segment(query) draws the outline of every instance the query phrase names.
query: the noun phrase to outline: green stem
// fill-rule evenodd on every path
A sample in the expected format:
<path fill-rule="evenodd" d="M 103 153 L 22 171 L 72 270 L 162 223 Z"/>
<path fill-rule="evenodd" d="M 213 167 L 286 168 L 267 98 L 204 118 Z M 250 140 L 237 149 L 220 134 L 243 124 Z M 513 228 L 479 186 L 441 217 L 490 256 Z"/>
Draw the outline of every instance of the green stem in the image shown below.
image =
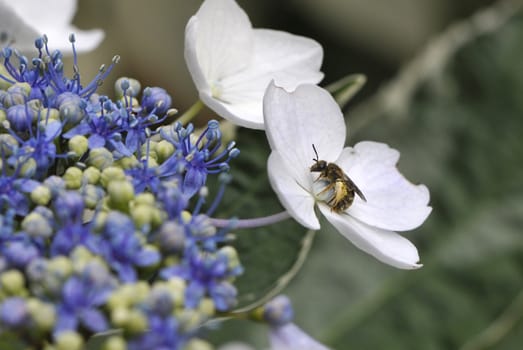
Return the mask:
<path fill-rule="evenodd" d="M 493 321 L 488 327 L 471 339 L 466 342 L 459 350 L 479 350 L 493 348 L 510 332 L 523 317 L 523 290 L 518 293 L 518 294 L 505 310 L 501 314 L 498 318 Z"/>
<path fill-rule="evenodd" d="M 279 213 L 264 217 L 251 219 L 222 219 L 210 218 L 211 222 L 213 226 L 221 228 L 226 227 L 235 228 L 233 229 L 252 228 L 261 227 L 271 225 L 282 221 L 291 218 L 290 214 L 286 211 L 284 211 Z"/>
<path fill-rule="evenodd" d="M 202 110 L 204 106 L 203 102 L 199 99 L 195 104 L 190 107 L 186 112 L 175 121 L 181 123 L 182 125 L 186 125 L 187 124 Z"/>

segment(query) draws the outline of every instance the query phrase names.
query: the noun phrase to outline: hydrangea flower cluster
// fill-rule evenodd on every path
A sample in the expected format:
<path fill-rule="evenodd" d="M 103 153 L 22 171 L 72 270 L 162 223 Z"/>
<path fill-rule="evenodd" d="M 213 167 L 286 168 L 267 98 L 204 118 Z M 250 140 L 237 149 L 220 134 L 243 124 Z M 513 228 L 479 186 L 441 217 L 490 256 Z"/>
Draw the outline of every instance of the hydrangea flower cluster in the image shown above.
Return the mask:
<path fill-rule="evenodd" d="M 205 183 L 208 176 L 221 176 L 225 184 L 230 161 L 240 153 L 232 142 L 223 146 L 218 122 L 210 121 L 205 129 L 197 132 L 191 124 L 184 126 L 178 123 L 160 128 L 164 119 L 173 113 L 171 98 L 164 89 L 153 87 L 142 89 L 136 79 L 122 78 L 116 82 L 116 100 L 97 94 L 96 90 L 119 58 L 85 85 L 76 64 L 73 78 L 65 76 L 61 52 L 49 50 L 46 36 L 35 40 L 36 58 L 29 59 L 8 47 L 3 49 L 0 85 L 0 334 L 10 334 L 28 347 L 55 349 L 80 349 L 88 338 L 97 333 L 119 328 L 121 332 L 109 338 L 108 342 L 125 344 L 130 349 L 177 349 L 197 335 L 198 327 L 218 311 L 229 311 L 235 306 L 237 293 L 233 281 L 242 271 L 237 253 L 227 240 L 227 228 L 218 229 L 211 224 L 208 214 L 200 212 L 206 193 Z M 74 51 L 74 36 L 70 40 Z"/>

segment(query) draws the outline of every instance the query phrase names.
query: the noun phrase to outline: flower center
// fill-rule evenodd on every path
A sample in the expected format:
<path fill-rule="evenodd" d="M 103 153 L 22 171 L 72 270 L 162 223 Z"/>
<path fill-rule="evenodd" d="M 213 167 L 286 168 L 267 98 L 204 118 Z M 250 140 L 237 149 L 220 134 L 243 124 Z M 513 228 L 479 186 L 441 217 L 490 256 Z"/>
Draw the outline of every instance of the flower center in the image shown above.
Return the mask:
<path fill-rule="evenodd" d="M 211 91 L 212 97 L 217 98 L 215 99 L 220 99 L 222 95 L 223 89 L 223 87 L 220 81 L 213 81 L 211 85 Z"/>

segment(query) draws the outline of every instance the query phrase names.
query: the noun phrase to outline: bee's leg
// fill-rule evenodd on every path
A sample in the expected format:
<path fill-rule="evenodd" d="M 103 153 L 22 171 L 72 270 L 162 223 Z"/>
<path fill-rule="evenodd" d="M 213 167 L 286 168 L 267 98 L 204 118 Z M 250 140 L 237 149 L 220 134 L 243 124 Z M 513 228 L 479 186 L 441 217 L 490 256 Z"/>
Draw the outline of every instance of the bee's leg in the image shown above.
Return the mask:
<path fill-rule="evenodd" d="M 318 176 L 313 182 L 316 182 L 321 181 L 319 180 L 326 178 L 320 174 Z"/>
<path fill-rule="evenodd" d="M 329 185 L 325 186 L 325 188 L 321 191 L 318 193 L 316 194 L 319 196 L 325 193 L 326 192 L 331 190 L 335 185 L 335 183 L 330 183 Z M 329 200 L 328 204 L 330 202 Z"/>

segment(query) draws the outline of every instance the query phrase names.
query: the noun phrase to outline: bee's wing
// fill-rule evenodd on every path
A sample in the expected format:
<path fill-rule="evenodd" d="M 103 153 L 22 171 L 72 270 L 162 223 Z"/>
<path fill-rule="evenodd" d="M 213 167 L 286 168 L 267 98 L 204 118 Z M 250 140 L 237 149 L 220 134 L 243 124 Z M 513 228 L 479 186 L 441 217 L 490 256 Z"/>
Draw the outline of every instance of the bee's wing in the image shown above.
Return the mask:
<path fill-rule="evenodd" d="M 350 178 L 344 173 L 343 176 L 344 174 L 343 178 L 349 188 L 353 190 L 362 200 L 366 202 L 367 201 L 363 193 L 362 192 Z"/>

